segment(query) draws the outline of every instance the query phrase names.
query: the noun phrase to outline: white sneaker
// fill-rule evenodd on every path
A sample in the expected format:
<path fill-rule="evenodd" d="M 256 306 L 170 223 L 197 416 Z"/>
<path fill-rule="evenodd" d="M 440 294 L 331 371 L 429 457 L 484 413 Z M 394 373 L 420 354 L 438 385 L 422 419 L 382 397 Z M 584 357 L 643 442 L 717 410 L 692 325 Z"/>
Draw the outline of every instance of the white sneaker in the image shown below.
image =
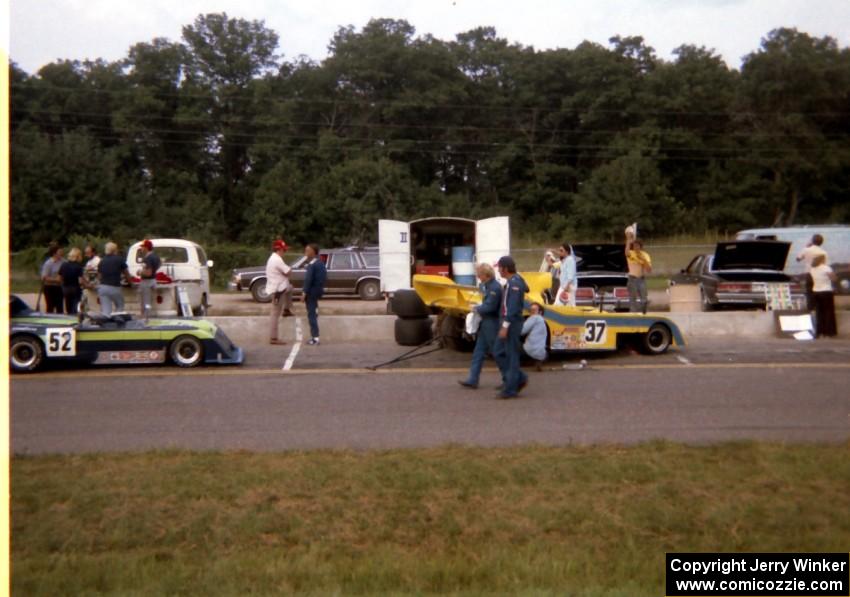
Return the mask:
<path fill-rule="evenodd" d="M 318 337 L 314 338 L 313 338 L 307 343 L 310 345 L 319 345 L 320 343 L 320 341 Z"/>

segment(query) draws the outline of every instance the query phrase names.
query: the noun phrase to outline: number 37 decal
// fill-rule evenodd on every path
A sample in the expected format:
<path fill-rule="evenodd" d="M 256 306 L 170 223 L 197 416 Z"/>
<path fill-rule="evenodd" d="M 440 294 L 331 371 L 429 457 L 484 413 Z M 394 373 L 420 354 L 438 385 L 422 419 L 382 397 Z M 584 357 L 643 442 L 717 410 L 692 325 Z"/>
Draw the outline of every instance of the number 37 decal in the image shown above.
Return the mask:
<path fill-rule="evenodd" d="M 584 341 L 589 344 L 604 344 L 607 339 L 607 322 L 602 320 L 586 321 L 585 324 L 585 328 Z"/>
<path fill-rule="evenodd" d="M 70 326 L 63 328 L 48 328 L 46 332 L 47 341 L 46 346 L 46 354 L 49 356 L 76 356 L 76 330 Z"/>

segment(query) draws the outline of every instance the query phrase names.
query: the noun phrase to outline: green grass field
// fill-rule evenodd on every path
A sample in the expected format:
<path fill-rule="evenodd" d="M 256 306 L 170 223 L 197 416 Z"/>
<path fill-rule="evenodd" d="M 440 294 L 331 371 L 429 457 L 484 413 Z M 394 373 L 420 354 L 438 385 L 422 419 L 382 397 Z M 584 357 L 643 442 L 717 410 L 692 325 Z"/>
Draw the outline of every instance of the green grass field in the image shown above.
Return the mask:
<path fill-rule="evenodd" d="M 594 447 L 483 449 L 449 447 L 438 449 L 379 452 L 323 452 L 274 454 L 169 452 L 123 455 L 16 457 L 12 460 L 12 587 L 17 595 L 119 594 L 241 595 L 245 594 L 360 595 L 663 595 L 664 554 L 668 551 L 846 552 L 850 541 L 850 445 L 787 445 L 749 443 L 694 447 L 658 442 L 635 447 Z"/>

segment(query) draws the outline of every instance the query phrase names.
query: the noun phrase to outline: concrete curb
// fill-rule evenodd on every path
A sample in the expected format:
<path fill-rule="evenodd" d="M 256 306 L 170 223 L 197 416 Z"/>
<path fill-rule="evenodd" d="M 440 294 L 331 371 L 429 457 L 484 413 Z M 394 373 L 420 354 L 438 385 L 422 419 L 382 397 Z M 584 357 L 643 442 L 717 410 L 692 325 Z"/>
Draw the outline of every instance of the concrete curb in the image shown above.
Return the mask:
<path fill-rule="evenodd" d="M 721 337 L 772 338 L 777 336 L 774 312 L 674 313 L 650 313 L 650 315 L 668 318 L 679 326 L 686 339 L 690 337 Z M 320 317 L 319 322 L 322 339 L 331 342 L 372 341 L 394 340 L 394 315 L 336 315 Z M 213 316 L 206 318 L 221 326 L 230 338 L 238 345 L 268 341 L 269 321 L 268 316 Z M 309 336 L 306 318 L 302 316 L 291 318 L 282 318 L 279 328 L 279 338 L 292 343 L 295 338 L 295 321 L 299 320 L 304 339 Z M 839 337 L 850 338 L 850 312 L 837 312 Z"/>

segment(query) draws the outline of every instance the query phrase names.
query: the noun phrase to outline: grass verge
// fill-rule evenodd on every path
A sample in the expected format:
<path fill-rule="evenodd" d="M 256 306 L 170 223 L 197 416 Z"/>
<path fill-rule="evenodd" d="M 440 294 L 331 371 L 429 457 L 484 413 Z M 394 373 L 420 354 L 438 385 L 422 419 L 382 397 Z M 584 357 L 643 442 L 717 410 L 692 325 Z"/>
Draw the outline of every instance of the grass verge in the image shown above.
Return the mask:
<path fill-rule="evenodd" d="M 660 442 L 631 447 L 473 449 L 453 448 L 380 452 L 323 452 L 275 454 L 170 452 L 121 455 L 15 457 L 12 462 L 12 584 L 15 595 L 104 594 L 377 594 L 658 595 L 663 593 L 663 564 L 666 551 L 846 551 L 850 542 L 850 446 L 742 443 L 695 447 Z"/>

